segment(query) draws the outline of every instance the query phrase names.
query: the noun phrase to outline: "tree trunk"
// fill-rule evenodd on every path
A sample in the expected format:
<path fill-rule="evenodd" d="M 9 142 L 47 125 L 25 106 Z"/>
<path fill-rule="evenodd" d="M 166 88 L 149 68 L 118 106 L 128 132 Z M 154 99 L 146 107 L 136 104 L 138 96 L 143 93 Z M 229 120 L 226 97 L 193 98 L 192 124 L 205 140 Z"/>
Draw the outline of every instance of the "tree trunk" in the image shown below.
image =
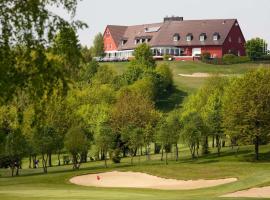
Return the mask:
<path fill-rule="evenodd" d="M 176 154 L 176 161 L 180 160 L 179 159 L 178 145 L 177 142 L 175 146 Z"/>
<path fill-rule="evenodd" d="M 166 163 L 167 166 L 168 164 L 168 153 L 165 149 L 166 159 L 165 157 Z"/>
<path fill-rule="evenodd" d="M 131 165 L 133 165 L 133 154 L 131 154 Z"/>
<path fill-rule="evenodd" d="M 52 167 L 52 154 L 50 152 L 48 155 L 48 163 L 49 167 Z"/>
<path fill-rule="evenodd" d="M 217 148 L 218 156 L 220 156 L 221 144 L 221 140 L 219 135 L 217 135 L 216 138 L 216 144 Z"/>
<path fill-rule="evenodd" d="M 33 156 L 29 155 L 29 168 L 30 170 L 32 168 L 31 164 L 32 166 L 32 157 Z"/>
<path fill-rule="evenodd" d="M 222 147 L 225 147 L 226 145 L 226 141 L 224 139 L 222 142 Z"/>
<path fill-rule="evenodd" d="M 42 154 L 42 161 L 43 169 L 44 173 L 47 173 L 47 165 L 48 153 L 45 157 L 45 154 Z"/>
<path fill-rule="evenodd" d="M 215 137 L 213 135 L 212 140 L 212 148 L 216 147 L 215 146 Z"/>
<path fill-rule="evenodd" d="M 149 143 L 146 147 L 146 154 L 148 162 L 150 159 L 151 161 L 150 154 L 150 147 Z"/>
<path fill-rule="evenodd" d="M 79 169 L 78 157 L 77 154 L 73 154 L 73 170 L 75 170 Z"/>
<path fill-rule="evenodd" d="M 216 136 L 216 147 L 218 147 L 219 140 L 219 136 L 217 134 Z"/>
<path fill-rule="evenodd" d="M 58 166 L 62 165 L 61 164 L 60 157 L 61 154 L 59 150 L 58 155 Z"/>
<path fill-rule="evenodd" d="M 161 155 L 161 161 L 163 161 L 164 149 L 162 146 Z"/>
<path fill-rule="evenodd" d="M 106 155 L 104 159 L 105 163 L 105 168 L 107 168 L 107 157 Z"/>
<path fill-rule="evenodd" d="M 36 168 L 36 163 L 35 165 L 36 159 L 36 155 L 34 155 L 32 160 L 33 168 Z"/>
<path fill-rule="evenodd" d="M 259 160 L 259 136 L 256 136 L 255 141 L 255 159 L 258 160 Z"/>
<path fill-rule="evenodd" d="M 14 166 L 14 162 L 11 167 L 11 171 L 12 173 L 11 172 L 13 178 L 14 175 L 14 171 L 15 167 Z"/>
<path fill-rule="evenodd" d="M 19 176 L 19 165 L 17 165 L 16 170 L 16 176 Z"/>
<path fill-rule="evenodd" d="M 202 154 L 205 155 L 209 153 L 209 149 L 207 148 L 209 148 L 208 143 L 208 136 L 205 136 L 203 140 L 202 149 Z"/>

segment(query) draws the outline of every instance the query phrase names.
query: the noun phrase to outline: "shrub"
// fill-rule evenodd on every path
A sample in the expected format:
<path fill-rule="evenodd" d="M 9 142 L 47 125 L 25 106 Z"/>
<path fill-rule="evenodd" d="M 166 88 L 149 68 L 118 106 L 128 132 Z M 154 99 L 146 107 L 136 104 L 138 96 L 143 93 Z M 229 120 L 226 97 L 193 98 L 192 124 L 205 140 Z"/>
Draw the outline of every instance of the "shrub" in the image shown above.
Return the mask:
<path fill-rule="evenodd" d="M 208 52 L 205 52 L 201 54 L 201 60 L 203 61 L 210 60 L 211 56 L 212 55 Z"/>
<path fill-rule="evenodd" d="M 166 54 L 163 56 L 163 60 L 166 61 L 172 61 L 173 60 L 173 56 Z"/>
<path fill-rule="evenodd" d="M 112 159 L 113 163 L 117 163 L 116 164 L 121 162 L 121 158 L 120 151 L 121 150 L 117 149 L 113 151 L 112 154 Z"/>
<path fill-rule="evenodd" d="M 262 60 L 268 60 L 266 61 L 270 60 L 270 55 L 265 55 L 260 58 Z"/>
<path fill-rule="evenodd" d="M 233 64 L 242 63 L 249 62 L 250 60 L 250 58 L 246 56 L 236 56 L 233 54 L 225 54 L 222 59 L 222 63 L 225 64 Z"/>

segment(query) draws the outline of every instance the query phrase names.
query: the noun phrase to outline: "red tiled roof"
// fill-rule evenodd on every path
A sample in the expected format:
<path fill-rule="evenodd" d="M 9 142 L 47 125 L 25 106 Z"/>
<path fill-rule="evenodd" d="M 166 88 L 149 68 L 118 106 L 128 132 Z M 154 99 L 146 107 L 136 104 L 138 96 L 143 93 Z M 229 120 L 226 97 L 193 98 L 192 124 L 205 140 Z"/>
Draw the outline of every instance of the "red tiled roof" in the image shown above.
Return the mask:
<path fill-rule="evenodd" d="M 172 21 L 166 21 L 162 23 L 146 24 L 142 25 L 128 26 L 115 26 L 109 25 L 108 27 L 111 33 L 114 40 L 117 43 L 119 51 L 120 50 L 134 49 L 137 45 L 135 43 L 135 38 L 145 37 L 146 36 L 151 37 L 151 42 L 150 40 L 149 45 L 153 47 L 172 46 L 192 46 L 215 45 L 222 45 L 224 42 L 230 31 L 233 26 L 237 21 L 236 19 L 215 19 L 213 20 L 194 20 Z M 189 42 L 186 41 L 186 37 L 190 32 L 193 36 L 193 40 Z M 205 33 L 207 37 L 205 41 L 201 42 L 199 38 L 202 33 Z M 176 42 L 172 39 L 175 34 L 180 34 L 180 40 Z M 213 40 L 213 36 L 216 32 L 220 35 L 219 40 L 215 41 Z M 148 30 L 159 28 L 160 27 L 158 31 L 152 32 L 145 31 L 145 27 Z M 128 40 L 123 46 L 121 43 L 122 39 Z"/>

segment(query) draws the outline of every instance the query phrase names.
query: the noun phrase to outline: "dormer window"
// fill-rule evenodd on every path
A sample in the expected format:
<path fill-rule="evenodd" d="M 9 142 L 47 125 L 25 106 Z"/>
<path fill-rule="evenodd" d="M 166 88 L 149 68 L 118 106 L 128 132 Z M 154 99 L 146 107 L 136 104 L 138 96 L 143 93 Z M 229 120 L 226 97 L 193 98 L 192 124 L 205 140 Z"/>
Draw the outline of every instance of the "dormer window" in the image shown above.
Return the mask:
<path fill-rule="evenodd" d="M 136 39 L 135 40 L 135 44 L 139 44 L 140 43 L 140 39 L 138 38 Z"/>
<path fill-rule="evenodd" d="M 217 41 L 221 38 L 220 37 L 219 33 L 214 33 L 213 36 L 213 40 L 215 41 Z"/>
<path fill-rule="evenodd" d="M 180 35 L 176 33 L 175 35 L 174 33 L 173 40 L 175 42 L 176 42 L 180 40 Z"/>
<path fill-rule="evenodd" d="M 127 40 L 125 39 L 124 38 L 121 42 L 121 45 L 124 46 L 126 44 Z"/>
<path fill-rule="evenodd" d="M 186 40 L 188 42 L 192 41 L 193 37 L 193 36 L 190 32 L 188 35 L 187 33 Z"/>
<path fill-rule="evenodd" d="M 206 34 L 205 33 L 201 33 L 199 39 L 201 42 L 205 41 L 206 39 Z"/>

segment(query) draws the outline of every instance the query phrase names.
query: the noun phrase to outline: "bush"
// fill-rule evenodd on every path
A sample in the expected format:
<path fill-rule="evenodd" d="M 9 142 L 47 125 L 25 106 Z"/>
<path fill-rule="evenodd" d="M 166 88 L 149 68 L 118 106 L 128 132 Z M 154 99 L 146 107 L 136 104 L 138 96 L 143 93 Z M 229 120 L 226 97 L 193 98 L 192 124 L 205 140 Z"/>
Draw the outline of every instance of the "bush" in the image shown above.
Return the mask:
<path fill-rule="evenodd" d="M 259 59 L 262 60 L 268 60 L 266 61 L 270 60 L 270 55 L 264 55 Z"/>
<path fill-rule="evenodd" d="M 121 151 L 118 149 L 117 149 L 113 151 L 112 154 L 112 159 L 113 163 L 117 163 L 116 164 L 121 162 L 121 154 L 120 156 Z"/>
<path fill-rule="evenodd" d="M 249 62 L 250 60 L 250 58 L 246 56 L 236 56 L 233 54 L 225 54 L 222 59 L 223 64 L 233 64 L 242 63 Z"/>
<path fill-rule="evenodd" d="M 173 60 L 173 56 L 165 54 L 163 57 L 163 60 L 166 61 L 172 61 Z"/>
<path fill-rule="evenodd" d="M 211 56 L 211 54 L 209 52 L 205 52 L 201 54 L 201 60 L 204 61 L 210 60 Z"/>

